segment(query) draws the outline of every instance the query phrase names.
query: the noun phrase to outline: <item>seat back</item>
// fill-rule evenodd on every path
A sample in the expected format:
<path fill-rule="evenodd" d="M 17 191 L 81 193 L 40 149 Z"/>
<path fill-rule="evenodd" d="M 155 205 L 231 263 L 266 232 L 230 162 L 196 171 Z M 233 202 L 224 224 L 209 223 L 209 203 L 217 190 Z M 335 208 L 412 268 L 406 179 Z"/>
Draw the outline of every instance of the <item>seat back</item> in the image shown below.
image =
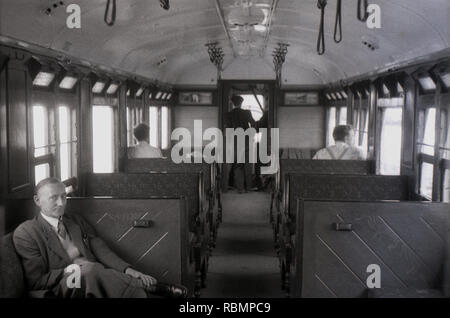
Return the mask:
<path fill-rule="evenodd" d="M 296 225 L 297 229 L 294 268 L 292 278 L 292 297 L 367 297 L 369 288 L 367 282 L 369 275 L 374 274 L 374 266 L 380 268 L 381 286 L 377 293 L 387 295 L 393 291 L 403 291 L 404 295 L 436 294 L 427 292 L 433 290 L 442 293 L 448 282 L 444 283 L 446 254 L 448 256 L 448 243 L 446 239 L 449 227 L 448 222 L 450 204 L 440 203 L 406 202 L 348 202 L 299 200 Z"/>
<path fill-rule="evenodd" d="M 1 237 L 0 248 L 0 298 L 17 298 L 25 296 L 25 285 L 24 274 L 20 258 L 16 252 L 14 246 L 11 233 Z"/>
<path fill-rule="evenodd" d="M 285 209 L 291 217 L 295 219 L 296 211 L 296 202 L 297 198 L 316 200 L 362 201 L 369 201 L 392 200 L 404 201 L 410 199 L 408 188 L 408 176 L 402 176 L 359 175 L 335 175 L 313 174 L 304 174 L 290 173 L 287 178 L 288 181 L 285 202 Z"/>
<path fill-rule="evenodd" d="M 204 200 L 202 188 L 202 173 L 172 173 L 156 172 L 154 173 L 118 173 L 96 174 L 88 174 L 86 178 L 85 190 L 84 194 L 87 196 L 107 196 L 123 198 L 140 198 L 163 197 L 185 197 L 188 201 L 188 206 L 190 225 L 191 231 L 196 232 L 196 220 L 198 216 L 201 220 L 205 220 L 204 209 Z"/>

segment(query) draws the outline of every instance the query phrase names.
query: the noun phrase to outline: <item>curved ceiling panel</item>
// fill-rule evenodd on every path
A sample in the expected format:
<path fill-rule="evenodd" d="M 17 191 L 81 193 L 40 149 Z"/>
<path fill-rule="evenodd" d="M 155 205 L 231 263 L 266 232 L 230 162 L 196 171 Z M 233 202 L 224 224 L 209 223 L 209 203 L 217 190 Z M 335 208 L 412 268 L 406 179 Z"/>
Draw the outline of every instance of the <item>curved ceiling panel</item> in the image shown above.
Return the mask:
<path fill-rule="evenodd" d="M 218 42 L 225 52 L 223 78 L 275 78 L 271 54 L 280 41 L 289 44 L 283 75 L 283 84 L 312 84 L 327 83 L 387 68 L 393 64 L 414 59 L 447 49 L 450 45 L 450 2 L 446 0 L 373 0 L 381 8 L 381 29 L 370 29 L 356 18 L 357 0 L 343 0 L 342 15 L 343 41 L 334 44 L 333 35 L 336 1 L 328 1 L 325 16 L 325 30 L 326 52 L 321 57 L 316 54 L 316 45 L 320 15 L 316 0 L 170 0 L 171 9 L 167 11 L 161 8 L 158 0 L 117 0 L 117 18 L 114 26 L 110 27 L 103 22 L 106 0 L 81 0 L 76 2 L 81 7 L 81 29 L 67 29 L 66 24 L 67 14 L 64 7 L 53 9 L 51 15 L 44 14 L 45 9 L 56 1 L 0 0 L 0 36 L 33 44 L 98 64 L 133 73 L 150 78 L 177 84 L 192 80 L 196 84 L 209 85 L 216 80 L 216 71 L 209 59 L 205 43 Z M 377 49 L 371 50 L 363 42 L 373 44 Z"/>

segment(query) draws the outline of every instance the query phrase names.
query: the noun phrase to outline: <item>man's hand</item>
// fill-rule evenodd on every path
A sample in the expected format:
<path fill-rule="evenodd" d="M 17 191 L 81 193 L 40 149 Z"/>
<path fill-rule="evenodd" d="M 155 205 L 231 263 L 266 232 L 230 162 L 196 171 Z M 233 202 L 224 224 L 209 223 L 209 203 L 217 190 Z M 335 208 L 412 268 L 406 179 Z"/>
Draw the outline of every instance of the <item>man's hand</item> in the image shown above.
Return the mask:
<path fill-rule="evenodd" d="M 153 277 L 149 275 L 146 275 L 140 272 L 135 270 L 130 267 L 128 267 L 124 273 L 130 276 L 141 280 L 146 288 L 150 288 L 149 287 L 157 284 L 157 280 Z"/>

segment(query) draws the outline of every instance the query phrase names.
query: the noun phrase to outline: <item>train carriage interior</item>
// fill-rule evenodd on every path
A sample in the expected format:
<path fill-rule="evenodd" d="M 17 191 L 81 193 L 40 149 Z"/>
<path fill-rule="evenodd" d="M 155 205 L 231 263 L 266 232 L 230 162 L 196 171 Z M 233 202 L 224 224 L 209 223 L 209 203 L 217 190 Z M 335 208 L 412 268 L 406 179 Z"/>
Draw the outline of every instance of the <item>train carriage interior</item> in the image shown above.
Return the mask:
<path fill-rule="evenodd" d="M 0 0 L 0 298 L 17 298 L 88 295 L 88 288 L 79 294 L 61 287 L 66 265 L 90 258 L 91 253 L 106 273 L 120 267 L 127 279 L 149 289 L 146 279 L 150 276 L 165 286 L 182 286 L 187 298 L 450 298 L 450 2 L 446 0 L 153 0 Z M 44 210 L 43 189 L 55 189 L 64 184 L 56 228 Z M 53 242 L 24 229 L 34 222 L 53 227 Z M 97 256 L 98 236 L 119 263 Z M 65 216 L 83 221 L 78 235 Z M 115 293 L 100 292 L 103 287 L 89 292 L 102 298 Z M 59 231 L 62 223 L 69 233 Z M 50 283 L 59 269 L 58 280 Z"/>

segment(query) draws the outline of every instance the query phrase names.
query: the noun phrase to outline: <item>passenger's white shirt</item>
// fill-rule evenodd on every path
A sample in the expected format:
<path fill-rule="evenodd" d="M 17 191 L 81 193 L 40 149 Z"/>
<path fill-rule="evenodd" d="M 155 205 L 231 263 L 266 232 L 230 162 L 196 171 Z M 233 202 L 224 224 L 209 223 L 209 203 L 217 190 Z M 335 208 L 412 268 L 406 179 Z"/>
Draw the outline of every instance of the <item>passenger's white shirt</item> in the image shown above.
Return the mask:
<path fill-rule="evenodd" d="M 346 142 L 337 141 L 335 145 L 332 145 L 322 149 L 317 152 L 313 159 L 326 160 L 363 160 L 365 159 L 360 149 L 356 147 L 348 145 Z"/>
<path fill-rule="evenodd" d="M 162 154 L 160 149 L 152 146 L 147 143 L 148 142 L 142 141 L 144 142 L 140 142 L 136 145 L 128 148 L 128 158 L 162 158 Z"/>

